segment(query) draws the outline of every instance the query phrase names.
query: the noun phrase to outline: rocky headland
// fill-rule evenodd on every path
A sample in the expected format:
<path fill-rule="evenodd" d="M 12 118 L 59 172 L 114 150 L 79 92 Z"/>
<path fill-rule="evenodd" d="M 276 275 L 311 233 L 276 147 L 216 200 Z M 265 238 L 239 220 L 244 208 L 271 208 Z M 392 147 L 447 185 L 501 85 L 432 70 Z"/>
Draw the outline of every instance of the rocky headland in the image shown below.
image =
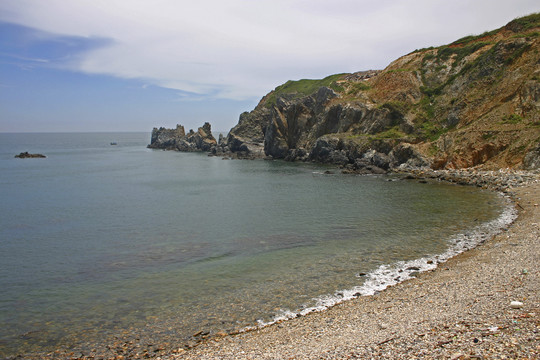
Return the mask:
<path fill-rule="evenodd" d="M 540 57 L 538 41 L 540 13 L 512 21 L 502 28 L 476 36 L 469 36 L 445 46 L 417 50 L 394 61 L 385 70 L 333 75 L 321 80 L 290 81 L 278 87 L 264 97 L 253 111 L 241 114 L 239 122 L 219 146 L 230 151 L 288 160 L 313 161 L 339 165 L 349 172 L 384 172 L 394 169 L 458 169 L 474 167 L 489 170 L 502 168 L 533 169 L 540 167 Z"/>
<path fill-rule="evenodd" d="M 185 135 L 182 128 L 174 130 L 154 129 L 151 147 L 177 149 L 183 151 L 203 150 L 218 155 L 231 155 L 244 158 L 262 157 L 292 161 L 311 161 L 338 165 L 349 173 L 382 173 L 394 170 L 421 169 L 445 170 L 469 168 L 492 170 L 503 168 L 532 170 L 540 167 L 540 56 L 539 47 L 540 13 L 513 20 L 499 29 L 476 36 L 467 36 L 448 45 L 417 50 L 394 61 L 384 70 L 332 75 L 321 80 L 289 81 L 265 95 L 253 111 L 241 114 L 237 125 L 220 142 L 205 141 L 208 131 Z"/>

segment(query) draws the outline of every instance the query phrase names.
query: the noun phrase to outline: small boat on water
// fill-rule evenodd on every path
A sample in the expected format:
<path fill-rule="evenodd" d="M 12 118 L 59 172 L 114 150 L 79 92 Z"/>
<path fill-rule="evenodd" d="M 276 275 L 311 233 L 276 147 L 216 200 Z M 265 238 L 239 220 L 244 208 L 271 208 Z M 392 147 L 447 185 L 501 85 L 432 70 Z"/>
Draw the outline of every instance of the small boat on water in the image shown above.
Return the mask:
<path fill-rule="evenodd" d="M 117 145 L 117 142 L 111 142 L 110 145 Z"/>

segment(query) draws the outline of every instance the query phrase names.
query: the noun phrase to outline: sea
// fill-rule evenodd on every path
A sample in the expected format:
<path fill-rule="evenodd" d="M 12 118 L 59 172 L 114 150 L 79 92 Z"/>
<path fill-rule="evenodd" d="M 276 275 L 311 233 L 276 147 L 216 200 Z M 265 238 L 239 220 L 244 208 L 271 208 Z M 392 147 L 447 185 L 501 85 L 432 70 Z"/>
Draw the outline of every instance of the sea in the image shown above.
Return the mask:
<path fill-rule="evenodd" d="M 318 311 L 359 296 L 369 296 L 412 277 L 485 240 L 509 224 L 516 217 L 508 200 L 500 194 L 473 187 L 404 179 L 398 176 L 362 176 L 341 174 L 339 170 L 318 164 L 262 160 L 229 160 L 202 154 L 148 149 L 149 133 L 1 133 L 0 143 L 0 357 L 50 352 L 56 349 L 92 349 L 118 339 L 141 339 L 180 347 L 195 334 L 242 331 Z M 47 155 L 45 159 L 18 159 L 13 156 L 25 151 Z"/>

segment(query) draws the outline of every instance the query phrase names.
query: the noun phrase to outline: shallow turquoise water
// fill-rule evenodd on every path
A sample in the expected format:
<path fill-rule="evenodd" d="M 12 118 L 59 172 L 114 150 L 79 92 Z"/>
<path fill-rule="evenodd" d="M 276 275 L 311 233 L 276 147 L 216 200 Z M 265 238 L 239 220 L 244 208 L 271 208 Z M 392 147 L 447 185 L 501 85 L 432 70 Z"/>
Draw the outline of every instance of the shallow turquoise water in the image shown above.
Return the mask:
<path fill-rule="evenodd" d="M 443 253 L 457 234 L 499 217 L 503 208 L 503 200 L 494 194 L 473 188 L 434 183 L 426 184 L 383 177 L 340 175 L 323 175 L 325 168 L 310 164 L 294 164 L 276 161 L 238 161 L 193 154 L 145 149 L 150 134 L 134 133 L 93 133 L 89 134 L 0 134 L 0 356 L 30 351 L 48 351 L 60 346 L 71 348 L 82 347 L 119 335 L 183 341 L 200 328 L 214 331 L 235 329 L 256 324 L 257 320 L 268 321 L 285 310 L 298 310 L 315 305 L 321 297 L 361 285 L 365 279 L 357 274 L 372 271 L 382 265 Z M 21 151 L 38 152 L 48 155 L 47 159 L 13 159 Z"/>

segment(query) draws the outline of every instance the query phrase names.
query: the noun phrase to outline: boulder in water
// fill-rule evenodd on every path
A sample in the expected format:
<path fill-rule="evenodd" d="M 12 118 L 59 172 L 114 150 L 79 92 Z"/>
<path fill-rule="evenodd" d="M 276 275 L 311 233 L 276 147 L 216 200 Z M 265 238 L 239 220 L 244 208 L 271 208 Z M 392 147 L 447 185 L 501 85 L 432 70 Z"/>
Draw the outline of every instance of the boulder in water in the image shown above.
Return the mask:
<path fill-rule="evenodd" d="M 16 155 L 15 154 L 15 158 L 46 158 L 46 156 L 42 154 L 31 154 L 28 152 L 21 152 L 20 154 Z"/>

